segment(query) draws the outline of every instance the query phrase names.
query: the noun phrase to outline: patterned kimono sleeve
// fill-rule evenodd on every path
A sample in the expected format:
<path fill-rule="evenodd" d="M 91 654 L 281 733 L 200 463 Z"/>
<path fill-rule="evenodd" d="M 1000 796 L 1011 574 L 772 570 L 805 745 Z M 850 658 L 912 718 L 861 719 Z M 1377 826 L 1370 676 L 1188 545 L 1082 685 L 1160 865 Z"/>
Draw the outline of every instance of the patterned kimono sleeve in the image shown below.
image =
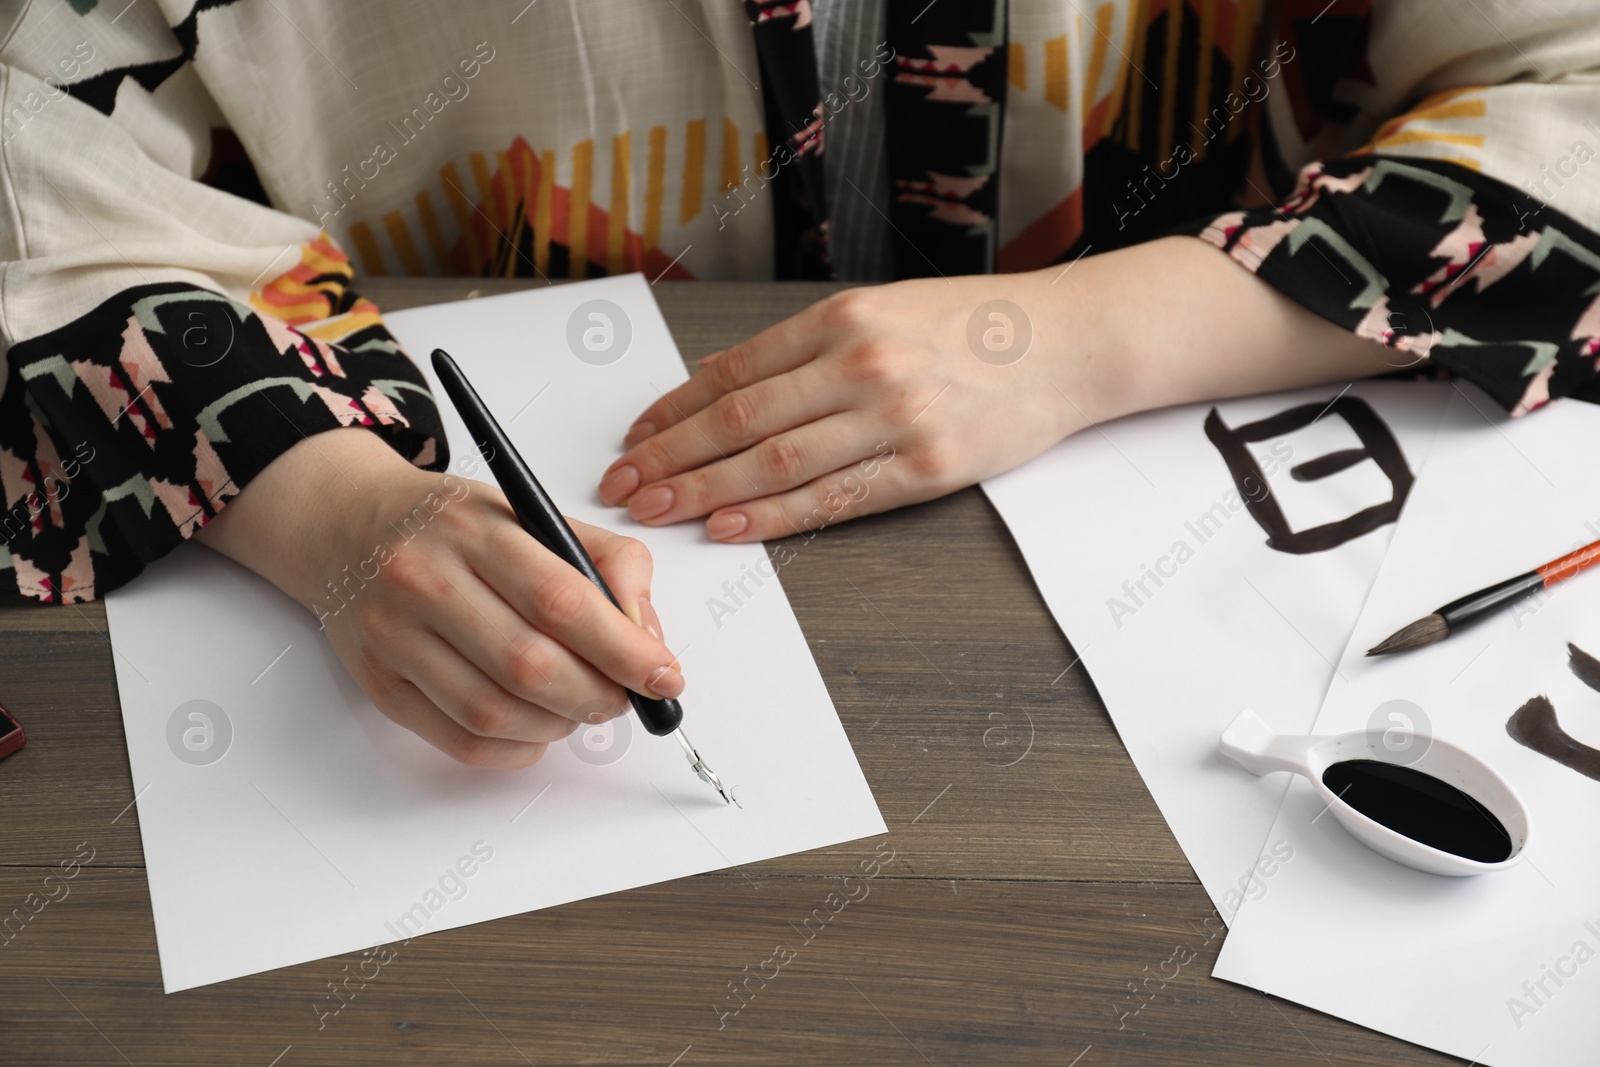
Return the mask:
<path fill-rule="evenodd" d="M 375 307 L 351 291 L 349 259 L 310 223 L 221 191 L 157 161 L 107 114 L 22 71 L 0 64 L 0 104 L 45 100 L 27 126 L 7 130 L 0 157 L 0 351 L 0 588 L 53 604 L 87 600 L 122 585 L 206 524 L 272 460 L 303 439 L 337 427 L 366 427 L 416 465 L 441 470 L 447 459 L 440 417 L 420 371 L 387 333 Z"/>
<path fill-rule="evenodd" d="M 1600 402 L 1600 235 L 1551 205 L 1467 166 L 1442 160 L 1363 154 L 1314 163 L 1300 170 L 1295 192 L 1279 205 L 1220 215 L 1188 228 L 1277 289 L 1329 321 L 1398 350 L 1391 362 L 1398 368 L 1430 365 L 1470 380 L 1516 416 L 1565 395 Z"/>
<path fill-rule="evenodd" d="M 330 343 L 208 289 L 174 281 L 127 288 L 58 329 L 11 347 L 0 397 L 0 475 L 7 510 L 0 517 L 0 563 L 10 567 L 20 593 L 53 603 L 83 601 L 123 584 L 207 523 L 269 463 L 300 440 L 332 428 L 360 425 L 380 434 L 403 456 L 422 467 L 438 468 L 445 460 L 442 429 L 423 376 L 377 324 L 340 344 Z"/>

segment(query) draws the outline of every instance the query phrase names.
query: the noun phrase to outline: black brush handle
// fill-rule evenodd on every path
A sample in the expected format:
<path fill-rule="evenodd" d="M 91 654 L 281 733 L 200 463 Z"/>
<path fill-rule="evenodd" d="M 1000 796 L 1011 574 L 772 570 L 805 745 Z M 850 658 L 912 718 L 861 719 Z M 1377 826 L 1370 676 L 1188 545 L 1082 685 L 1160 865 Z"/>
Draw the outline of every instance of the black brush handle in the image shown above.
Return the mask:
<path fill-rule="evenodd" d="M 1492 612 L 1541 588 L 1546 584 L 1544 576 L 1537 570 L 1496 584 L 1451 602 L 1436 611 L 1442 617 L 1452 633 L 1458 629 Z"/>
<path fill-rule="evenodd" d="M 451 356 L 442 349 L 434 349 L 431 361 L 440 381 L 524 529 L 540 543 L 595 584 L 620 611 L 621 606 L 572 529 Z M 628 689 L 629 700 L 647 731 L 656 736 L 672 733 L 681 723 L 683 711 L 676 700 L 651 698 Z"/>

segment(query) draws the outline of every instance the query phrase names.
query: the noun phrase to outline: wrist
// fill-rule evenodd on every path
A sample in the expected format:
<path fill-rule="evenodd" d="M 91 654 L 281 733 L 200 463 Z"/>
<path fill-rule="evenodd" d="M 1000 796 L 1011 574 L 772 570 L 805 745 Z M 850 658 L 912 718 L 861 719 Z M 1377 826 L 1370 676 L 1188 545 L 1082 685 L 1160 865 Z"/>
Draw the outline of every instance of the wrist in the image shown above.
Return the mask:
<path fill-rule="evenodd" d="M 196 536 L 203 544 L 258 573 L 307 609 L 323 596 L 323 586 L 365 547 L 383 501 L 396 492 L 426 493 L 430 476 L 410 464 L 370 430 L 353 427 L 328 431 L 302 440 L 274 460 Z"/>
<path fill-rule="evenodd" d="M 1040 392 L 1045 400 L 1054 404 L 1059 440 L 1088 428 L 1143 409 L 1142 380 L 1138 365 L 1139 352 L 1127 343 L 1122 326 L 1125 316 L 1137 313 L 1127 292 L 1119 290 L 1115 274 L 1105 271 L 1099 257 L 1085 257 L 1070 266 L 1055 265 L 1024 276 L 1031 312 L 1039 308 L 1034 342 L 1046 380 Z"/>

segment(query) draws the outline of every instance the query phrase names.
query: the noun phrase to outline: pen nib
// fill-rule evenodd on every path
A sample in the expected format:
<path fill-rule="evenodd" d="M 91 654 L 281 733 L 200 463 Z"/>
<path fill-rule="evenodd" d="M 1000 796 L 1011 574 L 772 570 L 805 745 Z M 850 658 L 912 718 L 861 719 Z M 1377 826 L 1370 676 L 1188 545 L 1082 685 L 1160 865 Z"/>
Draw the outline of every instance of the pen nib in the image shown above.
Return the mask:
<path fill-rule="evenodd" d="M 718 777 L 704 761 L 681 729 L 674 730 L 674 735 L 684 750 L 691 767 L 700 779 L 715 788 L 726 803 L 731 803 L 731 798 Z"/>

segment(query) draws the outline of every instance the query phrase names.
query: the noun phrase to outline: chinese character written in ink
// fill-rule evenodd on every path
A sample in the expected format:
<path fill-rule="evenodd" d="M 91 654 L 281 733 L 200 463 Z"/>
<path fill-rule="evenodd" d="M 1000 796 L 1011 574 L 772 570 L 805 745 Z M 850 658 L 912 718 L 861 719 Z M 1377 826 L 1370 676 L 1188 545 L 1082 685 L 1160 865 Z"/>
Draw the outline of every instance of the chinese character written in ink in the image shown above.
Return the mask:
<path fill-rule="evenodd" d="M 1307 554 L 1330 550 L 1397 519 L 1414 480 L 1397 439 L 1368 402 L 1353 396 L 1338 396 L 1330 402 L 1309 403 L 1240 427 L 1228 427 L 1214 407 L 1204 423 L 1205 433 L 1219 451 L 1251 515 L 1267 534 L 1267 546 L 1288 554 Z M 1370 458 L 1388 480 L 1392 489 L 1390 500 L 1363 509 L 1343 519 L 1298 531 L 1292 529 L 1248 445 L 1301 430 L 1329 413 L 1343 418 L 1360 442 L 1362 447 L 1338 450 L 1298 464 L 1289 473 L 1294 480 L 1304 482 L 1330 477 Z"/>

